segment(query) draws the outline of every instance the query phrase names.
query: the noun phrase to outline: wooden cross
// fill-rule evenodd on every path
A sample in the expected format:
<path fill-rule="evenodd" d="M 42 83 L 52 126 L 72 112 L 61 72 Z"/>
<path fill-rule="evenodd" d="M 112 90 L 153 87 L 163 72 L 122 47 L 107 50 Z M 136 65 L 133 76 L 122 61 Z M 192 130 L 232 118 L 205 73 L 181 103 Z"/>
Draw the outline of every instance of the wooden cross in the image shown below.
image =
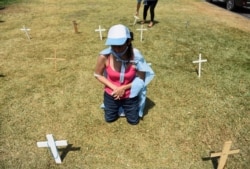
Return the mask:
<path fill-rule="evenodd" d="M 136 29 L 140 31 L 141 31 L 140 38 L 141 43 L 142 42 L 143 36 L 143 31 L 146 30 L 144 31 L 148 30 L 142 27 L 144 26 L 142 24 L 140 29 Z"/>
<path fill-rule="evenodd" d="M 189 27 L 190 23 L 188 20 L 186 23 L 186 29 Z"/>
<path fill-rule="evenodd" d="M 79 33 L 78 30 L 77 25 L 79 25 L 75 22 L 77 21 L 73 21 L 73 22 L 75 33 Z"/>
<path fill-rule="evenodd" d="M 95 32 L 99 32 L 100 40 L 102 40 L 102 31 L 106 31 L 106 29 L 101 29 L 101 26 L 99 24 L 99 29 L 95 29 Z"/>
<path fill-rule="evenodd" d="M 47 136 L 46 134 L 47 141 L 43 142 L 37 142 L 37 146 L 40 147 L 48 147 L 50 150 L 55 160 L 55 162 L 60 164 L 61 162 L 62 164 L 61 158 L 58 152 L 57 146 L 67 146 L 68 144 L 67 145 L 67 140 L 55 141 L 52 134 L 48 134 Z"/>
<path fill-rule="evenodd" d="M 201 58 L 201 54 L 199 54 L 199 60 L 195 61 L 192 62 L 195 63 L 199 63 L 198 70 L 198 75 L 199 79 L 201 75 L 201 63 L 203 62 L 207 62 L 207 60 L 206 59 L 202 60 Z"/>
<path fill-rule="evenodd" d="M 139 17 L 138 16 L 134 16 L 134 20 L 135 19 L 133 24 L 134 26 L 137 22 L 138 19 L 139 21 Z"/>
<path fill-rule="evenodd" d="M 54 60 L 55 70 L 57 70 L 57 59 L 59 61 L 66 60 L 63 58 L 57 58 L 56 52 L 56 48 L 55 50 L 55 57 L 53 58 L 46 58 L 44 59 L 50 60 Z"/>
<path fill-rule="evenodd" d="M 235 150 L 231 150 L 230 152 L 230 150 L 232 142 L 233 141 L 227 141 L 226 143 L 225 141 L 222 152 L 216 153 L 214 153 L 210 154 L 210 156 L 211 158 L 220 156 L 219 164 L 217 168 L 218 169 L 223 169 L 226 163 L 226 161 L 228 157 L 228 155 L 233 154 L 239 153 L 240 150 L 239 149 Z"/>
<path fill-rule="evenodd" d="M 30 36 L 28 32 L 29 31 L 31 30 L 29 29 L 24 26 L 23 27 L 23 28 L 19 30 L 26 32 L 25 33 L 26 35 L 29 40 L 30 40 Z"/>

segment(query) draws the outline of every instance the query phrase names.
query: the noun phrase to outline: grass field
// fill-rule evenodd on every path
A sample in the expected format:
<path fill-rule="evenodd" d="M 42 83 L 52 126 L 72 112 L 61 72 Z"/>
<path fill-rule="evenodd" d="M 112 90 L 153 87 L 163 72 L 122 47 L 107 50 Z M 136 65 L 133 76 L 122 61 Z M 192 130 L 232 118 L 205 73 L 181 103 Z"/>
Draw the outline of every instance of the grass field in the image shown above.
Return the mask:
<path fill-rule="evenodd" d="M 49 168 L 72 169 L 122 168 L 141 169 L 209 169 L 214 168 L 211 160 L 203 160 L 211 151 L 220 152 L 225 141 L 231 140 L 233 144 L 231 149 L 240 149 L 240 153 L 229 156 L 226 166 L 229 169 L 245 169 L 250 166 L 250 121 L 249 117 L 250 109 L 250 50 L 249 46 L 250 28 L 250 20 L 236 14 L 215 7 L 201 0 L 159 0 L 156 10 L 156 23 L 154 27 L 144 32 L 144 40 L 140 43 L 140 32 L 136 30 L 141 24 L 133 26 L 136 1 L 80 0 L 20 0 L 13 3 L 9 0 L 5 9 L 0 10 L 0 55 L 1 59 L 0 66 L 0 169 L 45 169 Z M 104 38 L 101 42 L 98 33 L 94 31 L 100 25 L 107 29 L 111 26 L 120 23 L 127 25 L 135 35 L 134 46 L 142 52 L 147 61 L 151 63 L 156 75 L 153 81 L 148 87 L 146 114 L 138 126 L 130 126 L 123 117 L 110 125 L 104 121 L 103 112 L 100 108 L 103 97 L 103 87 L 93 76 L 93 72 L 99 51 L 105 48 L 104 44 L 107 32 L 103 32 Z M 36 141 L 46 141 L 46 134 L 52 133 L 57 140 L 67 140 L 70 145 L 66 148 L 60 147 L 63 163 L 59 165 L 55 163 L 47 148 L 37 148 Z M 208 62 L 202 64 L 202 74 L 200 79 L 196 76 L 197 65 L 191 62 L 197 60 L 200 52 Z M 44 58 L 53 57 L 56 49 L 58 59 L 64 57 L 65 61 L 58 61 L 56 71 L 53 61 Z M 24 25 L 30 29 L 31 40 L 27 39 L 24 32 L 20 30 Z M 78 34 L 74 33 L 73 20 L 78 23 Z"/>

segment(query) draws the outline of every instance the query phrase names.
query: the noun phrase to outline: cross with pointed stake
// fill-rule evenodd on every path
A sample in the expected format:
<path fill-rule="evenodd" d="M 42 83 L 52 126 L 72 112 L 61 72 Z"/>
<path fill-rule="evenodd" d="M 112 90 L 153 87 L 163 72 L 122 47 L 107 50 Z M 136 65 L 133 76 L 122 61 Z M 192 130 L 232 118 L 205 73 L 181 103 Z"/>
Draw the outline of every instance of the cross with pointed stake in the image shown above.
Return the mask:
<path fill-rule="evenodd" d="M 102 40 L 102 32 L 105 31 L 106 31 L 106 29 L 102 29 L 100 25 L 99 24 L 99 29 L 95 29 L 95 32 L 99 32 L 100 40 Z"/>
<path fill-rule="evenodd" d="M 61 58 L 57 58 L 56 52 L 56 48 L 55 50 L 55 57 L 53 58 L 46 58 L 44 59 L 50 60 L 54 60 L 55 70 L 57 70 L 57 61 L 61 61 L 66 59 Z"/>
<path fill-rule="evenodd" d="M 198 75 L 199 79 L 201 75 L 201 63 L 203 62 L 207 62 L 207 60 L 206 59 L 202 60 L 201 58 L 201 54 L 199 54 L 199 60 L 195 61 L 192 62 L 195 63 L 199 63 L 198 70 Z"/>
<path fill-rule="evenodd" d="M 61 158 L 58 152 L 57 146 L 67 146 L 68 144 L 67 145 L 67 140 L 55 141 L 52 134 L 48 134 L 47 136 L 46 134 L 47 141 L 43 142 L 37 142 L 37 146 L 40 147 L 48 147 L 50 150 L 55 160 L 55 162 L 59 164 L 62 163 Z"/>
<path fill-rule="evenodd" d="M 144 26 L 142 24 L 140 29 L 136 29 L 140 31 L 141 31 L 140 38 L 141 43 L 142 42 L 143 36 L 143 31 L 146 30 L 144 31 L 148 30 L 142 27 Z"/>
<path fill-rule="evenodd" d="M 133 24 L 134 26 L 137 22 L 138 19 L 139 21 L 139 17 L 138 16 L 134 16 L 134 20 L 135 19 Z"/>
<path fill-rule="evenodd" d="M 217 169 L 223 169 L 226 163 L 226 161 L 228 157 L 228 155 L 233 154 L 239 153 L 240 151 L 239 149 L 235 150 L 231 150 L 230 152 L 230 150 L 232 143 L 232 141 L 227 141 L 226 143 L 225 141 L 222 152 L 216 153 L 214 153 L 210 154 L 211 159 L 212 157 L 216 157 L 220 156 L 219 164 L 218 165 Z"/>
<path fill-rule="evenodd" d="M 24 26 L 23 27 L 23 28 L 19 30 L 26 32 L 25 33 L 26 35 L 29 40 L 30 40 L 30 36 L 28 32 L 29 31 L 31 30 L 29 29 Z"/>

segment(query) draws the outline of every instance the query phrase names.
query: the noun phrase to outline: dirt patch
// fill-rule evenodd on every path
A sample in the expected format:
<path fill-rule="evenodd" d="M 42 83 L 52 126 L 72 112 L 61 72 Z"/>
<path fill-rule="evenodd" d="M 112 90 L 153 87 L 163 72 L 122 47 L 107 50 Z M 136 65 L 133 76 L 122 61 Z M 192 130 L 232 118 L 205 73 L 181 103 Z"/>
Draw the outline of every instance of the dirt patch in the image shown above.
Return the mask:
<path fill-rule="evenodd" d="M 229 27 L 233 27 L 244 31 L 250 32 L 250 19 L 240 15 L 241 14 L 234 13 L 218 7 L 206 2 L 189 2 L 194 6 L 194 10 L 198 10 L 196 11 L 204 15 L 211 16 L 215 21 L 219 23 L 223 23 L 229 26 Z"/>

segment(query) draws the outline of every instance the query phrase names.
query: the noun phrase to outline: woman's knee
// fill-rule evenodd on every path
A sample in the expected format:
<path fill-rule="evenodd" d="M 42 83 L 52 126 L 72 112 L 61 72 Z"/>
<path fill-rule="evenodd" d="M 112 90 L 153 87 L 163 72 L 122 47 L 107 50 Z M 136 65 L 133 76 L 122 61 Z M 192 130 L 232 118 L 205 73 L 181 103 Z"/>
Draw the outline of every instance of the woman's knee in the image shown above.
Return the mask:
<path fill-rule="evenodd" d="M 115 113 L 111 114 L 105 112 L 105 116 L 104 114 L 105 118 L 105 121 L 109 123 L 116 121 L 119 117 L 118 114 L 113 114 Z"/>
<path fill-rule="evenodd" d="M 139 115 L 138 118 L 134 119 L 128 119 L 127 117 L 127 122 L 132 125 L 137 125 L 139 123 L 140 119 Z"/>

